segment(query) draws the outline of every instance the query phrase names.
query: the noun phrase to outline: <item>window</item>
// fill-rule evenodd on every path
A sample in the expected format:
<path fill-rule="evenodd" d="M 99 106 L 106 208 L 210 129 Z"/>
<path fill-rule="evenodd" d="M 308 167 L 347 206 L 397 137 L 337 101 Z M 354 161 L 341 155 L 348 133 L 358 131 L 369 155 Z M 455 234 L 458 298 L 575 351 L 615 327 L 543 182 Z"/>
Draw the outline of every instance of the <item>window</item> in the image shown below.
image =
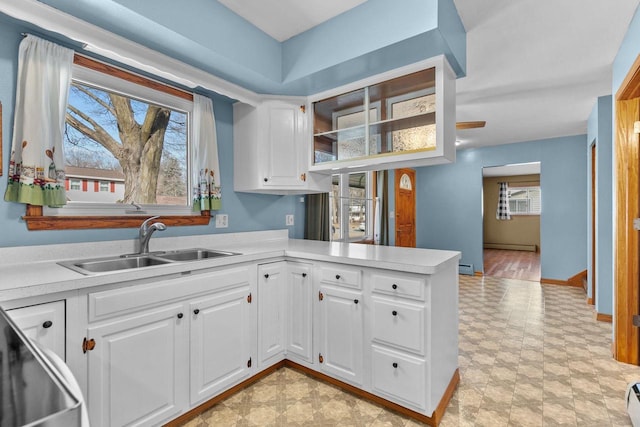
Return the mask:
<path fill-rule="evenodd" d="M 331 241 L 358 241 L 366 239 L 372 236 L 373 223 L 372 218 L 373 206 L 372 199 L 371 172 L 362 172 L 358 173 L 332 175 L 332 190 L 330 194 L 330 201 Z"/>
<path fill-rule="evenodd" d="M 82 183 L 81 180 L 77 179 L 69 179 L 69 186 L 70 190 L 81 190 Z"/>
<path fill-rule="evenodd" d="M 131 213 L 133 203 L 142 205 L 147 214 L 172 215 L 192 215 L 191 203 L 190 156 L 190 121 L 193 108 L 192 95 L 175 90 L 179 95 L 154 88 L 149 86 L 165 86 L 102 64 L 108 73 L 76 64 L 74 66 L 68 105 L 64 139 L 65 171 L 68 175 L 70 169 L 91 181 L 100 183 L 95 196 L 89 197 L 69 192 L 67 205 L 61 208 L 44 208 L 44 215 L 121 215 Z M 70 189 L 76 189 L 74 182 L 70 179 Z M 116 180 L 113 192 L 111 186 L 112 178 Z"/>
<path fill-rule="evenodd" d="M 509 206 L 511 215 L 540 215 L 541 211 L 541 192 L 539 186 L 533 186 L 529 187 L 509 187 Z"/>

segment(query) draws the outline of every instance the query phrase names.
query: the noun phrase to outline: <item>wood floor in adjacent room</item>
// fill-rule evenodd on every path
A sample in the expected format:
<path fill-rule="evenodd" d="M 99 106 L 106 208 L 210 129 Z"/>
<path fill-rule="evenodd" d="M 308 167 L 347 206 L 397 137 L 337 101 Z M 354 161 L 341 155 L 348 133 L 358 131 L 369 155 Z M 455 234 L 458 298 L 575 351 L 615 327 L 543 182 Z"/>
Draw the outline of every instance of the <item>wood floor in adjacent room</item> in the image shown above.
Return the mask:
<path fill-rule="evenodd" d="M 540 269 L 540 252 L 520 251 L 493 249 L 484 249 L 484 274 L 485 276 L 535 281 L 540 281 L 541 276 Z"/>

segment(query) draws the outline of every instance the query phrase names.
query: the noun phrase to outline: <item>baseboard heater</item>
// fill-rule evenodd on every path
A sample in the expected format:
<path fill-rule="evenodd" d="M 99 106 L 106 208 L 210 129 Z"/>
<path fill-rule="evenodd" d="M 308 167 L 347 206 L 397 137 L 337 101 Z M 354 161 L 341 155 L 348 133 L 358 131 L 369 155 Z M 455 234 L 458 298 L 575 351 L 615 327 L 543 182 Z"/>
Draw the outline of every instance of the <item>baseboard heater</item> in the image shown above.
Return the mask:
<path fill-rule="evenodd" d="M 470 275 L 474 275 L 474 273 L 473 264 L 464 264 L 460 263 L 459 266 L 459 274 Z"/>
<path fill-rule="evenodd" d="M 515 244 L 493 243 L 484 243 L 484 249 L 496 249 L 513 250 L 526 251 L 537 252 L 537 245 L 533 244 Z"/>

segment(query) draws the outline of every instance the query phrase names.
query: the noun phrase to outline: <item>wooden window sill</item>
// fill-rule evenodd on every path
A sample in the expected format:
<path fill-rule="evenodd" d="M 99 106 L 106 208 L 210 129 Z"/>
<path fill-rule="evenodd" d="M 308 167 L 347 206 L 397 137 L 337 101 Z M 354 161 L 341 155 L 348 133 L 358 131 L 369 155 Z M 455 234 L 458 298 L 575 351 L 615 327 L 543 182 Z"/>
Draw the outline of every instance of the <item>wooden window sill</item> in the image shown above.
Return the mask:
<path fill-rule="evenodd" d="M 27 205 L 26 215 L 21 218 L 27 223 L 27 229 L 31 231 L 44 230 L 98 229 L 123 228 L 138 228 L 150 215 L 105 216 L 42 216 L 42 207 Z M 185 226 L 208 225 L 211 217 L 209 212 L 207 211 L 198 216 L 194 215 L 183 215 L 161 216 L 157 219 L 168 226 Z"/>

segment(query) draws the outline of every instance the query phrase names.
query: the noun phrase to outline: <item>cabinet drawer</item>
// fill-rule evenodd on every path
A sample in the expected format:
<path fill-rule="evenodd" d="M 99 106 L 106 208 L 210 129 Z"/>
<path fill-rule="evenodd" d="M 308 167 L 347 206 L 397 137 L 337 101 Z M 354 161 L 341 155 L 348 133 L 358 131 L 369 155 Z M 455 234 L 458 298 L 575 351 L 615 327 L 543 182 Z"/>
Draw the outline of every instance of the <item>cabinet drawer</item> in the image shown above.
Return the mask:
<path fill-rule="evenodd" d="M 207 292 L 228 289 L 246 285 L 251 277 L 249 267 L 238 267 L 225 269 L 208 273 L 190 275 L 174 279 L 162 280 L 157 282 L 89 294 L 89 322 L 115 315 L 120 315 L 132 312 L 138 312 L 146 308 L 156 306 L 168 302 L 186 298 Z"/>
<path fill-rule="evenodd" d="M 404 275 L 402 273 L 394 274 L 382 274 L 376 273 L 372 275 L 373 291 L 390 295 L 416 299 L 423 301 L 425 300 L 425 279 L 421 278 Z"/>
<path fill-rule="evenodd" d="M 8 309 L 7 313 L 15 323 L 25 334 L 30 339 L 34 340 L 43 347 L 53 351 L 64 360 L 65 358 L 65 301 L 56 301 L 9 310 Z"/>
<path fill-rule="evenodd" d="M 372 302 L 373 321 L 372 330 L 372 337 L 374 341 L 395 346 L 424 355 L 425 323 L 425 307 L 414 304 L 407 303 L 389 299 L 385 299 L 373 297 Z"/>
<path fill-rule="evenodd" d="M 361 270 L 332 266 L 328 267 L 321 267 L 320 279 L 323 283 L 327 283 L 350 287 L 358 289 L 361 289 Z"/>
<path fill-rule="evenodd" d="M 425 360 L 413 357 L 374 346 L 372 348 L 372 386 L 375 393 L 394 400 L 411 404 L 423 410 L 426 409 L 426 389 L 428 381 L 426 377 L 426 364 Z"/>

